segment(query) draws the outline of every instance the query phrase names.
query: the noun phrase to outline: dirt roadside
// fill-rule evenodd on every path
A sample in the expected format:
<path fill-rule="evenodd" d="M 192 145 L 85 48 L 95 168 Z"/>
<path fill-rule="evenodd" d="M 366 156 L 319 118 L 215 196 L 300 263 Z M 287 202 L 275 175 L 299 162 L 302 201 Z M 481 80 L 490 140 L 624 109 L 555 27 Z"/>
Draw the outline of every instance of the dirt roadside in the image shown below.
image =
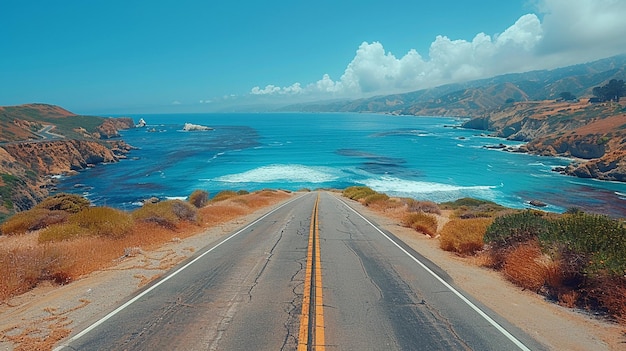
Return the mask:
<path fill-rule="evenodd" d="M 139 288 L 158 277 L 203 247 L 233 232 L 267 212 L 271 208 L 266 208 L 182 240 L 175 239 L 158 250 L 145 252 L 138 248 L 121 257 L 114 267 L 91 274 L 68 285 L 60 287 L 49 285 L 40 286 L 30 292 L 14 298 L 0 305 L 0 350 L 51 350 L 62 339 L 85 328 L 113 309 Z M 457 285 L 487 306 L 553 350 L 626 350 L 626 337 L 623 327 L 600 320 L 584 313 L 571 310 L 543 300 L 540 296 L 511 285 L 498 273 L 472 264 L 470 260 L 461 258 L 439 249 L 437 240 L 426 237 L 401 226 L 396 222 L 355 202 L 350 203 L 378 223 L 382 228 L 391 232 L 448 273 Z"/>

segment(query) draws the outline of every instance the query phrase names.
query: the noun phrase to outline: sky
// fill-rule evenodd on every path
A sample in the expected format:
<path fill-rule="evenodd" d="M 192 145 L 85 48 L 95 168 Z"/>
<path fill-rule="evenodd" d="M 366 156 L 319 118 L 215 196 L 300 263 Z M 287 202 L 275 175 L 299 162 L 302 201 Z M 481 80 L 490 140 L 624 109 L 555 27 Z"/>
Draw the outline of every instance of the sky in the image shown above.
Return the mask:
<path fill-rule="evenodd" d="M 16 105 L 35 102 L 59 105 L 75 113 L 89 114 L 159 113 L 233 111 L 263 105 L 277 106 L 300 102 L 355 98 L 419 90 L 444 84 L 490 77 L 500 74 L 561 67 L 626 53 L 626 0 L 438 0 L 434 1 L 398 0 L 375 1 L 367 0 L 270 0 L 266 1 L 228 0 L 195 1 L 191 0 L 56 0 L 0 0 L 0 105 Z"/>

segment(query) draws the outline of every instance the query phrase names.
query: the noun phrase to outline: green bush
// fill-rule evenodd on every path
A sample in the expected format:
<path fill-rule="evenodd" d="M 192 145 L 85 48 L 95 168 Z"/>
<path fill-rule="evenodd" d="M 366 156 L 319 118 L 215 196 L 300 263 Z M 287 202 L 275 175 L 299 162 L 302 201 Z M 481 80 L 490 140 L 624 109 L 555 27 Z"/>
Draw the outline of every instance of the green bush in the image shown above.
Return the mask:
<path fill-rule="evenodd" d="M 450 202 L 445 202 L 440 204 L 448 209 L 456 209 L 460 207 L 475 207 L 488 204 L 492 205 L 491 204 L 495 205 L 495 203 L 493 202 L 479 199 L 471 198 L 463 198 Z"/>
<path fill-rule="evenodd" d="M 179 200 L 169 200 L 151 204 L 146 204 L 142 207 L 132 212 L 132 218 L 146 222 L 151 222 L 167 228 L 172 229 L 176 227 L 180 220 L 197 221 L 197 209 L 192 205 L 186 202 Z"/>
<path fill-rule="evenodd" d="M 506 247 L 515 245 L 519 243 L 525 242 L 544 234 L 548 229 L 549 223 L 540 212 L 528 210 L 521 212 L 507 215 L 496 218 L 492 224 L 487 229 L 484 240 L 491 245 L 495 247 Z"/>
<path fill-rule="evenodd" d="M 196 208 L 200 208 L 205 206 L 208 202 L 209 197 L 209 193 L 203 190 L 195 190 L 189 195 L 188 200 L 188 202 L 195 206 Z"/>
<path fill-rule="evenodd" d="M 377 192 L 368 187 L 364 186 L 352 186 L 354 187 L 349 187 L 344 190 L 343 192 L 343 196 L 354 200 L 358 200 L 372 195 L 377 194 Z"/>
<path fill-rule="evenodd" d="M 495 217 L 511 211 L 500 205 L 490 201 L 471 198 L 462 198 L 455 201 L 442 203 L 440 205 L 441 209 L 454 210 L 454 216 L 464 219 L 475 218 L 482 218 Z"/>
<path fill-rule="evenodd" d="M 125 212 L 115 209 L 107 207 L 90 207 L 72 215 L 67 222 L 73 224 L 88 231 L 89 235 L 116 238 L 123 237 L 131 231 L 133 226 L 133 221 L 130 215 Z"/>
<path fill-rule="evenodd" d="M 64 211 L 70 213 L 76 213 L 90 206 L 90 201 L 84 197 L 74 194 L 60 193 L 53 196 L 49 197 L 45 199 L 33 208 L 52 210 L 59 210 Z"/>
<path fill-rule="evenodd" d="M 581 273 L 592 274 L 597 274 L 601 273 L 616 276 L 623 276 L 626 272 L 626 229 L 621 223 L 606 216 L 578 212 L 573 214 L 564 215 L 560 218 L 552 221 L 547 231 L 541 233 L 538 238 L 544 249 L 562 258 L 572 256 L 583 263 Z"/>

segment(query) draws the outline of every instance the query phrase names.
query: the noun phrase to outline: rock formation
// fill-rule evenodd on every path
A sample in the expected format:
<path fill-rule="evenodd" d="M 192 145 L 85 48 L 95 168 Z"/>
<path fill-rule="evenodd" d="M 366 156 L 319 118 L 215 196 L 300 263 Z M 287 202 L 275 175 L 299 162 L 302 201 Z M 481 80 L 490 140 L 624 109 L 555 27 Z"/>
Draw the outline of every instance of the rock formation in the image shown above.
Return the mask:
<path fill-rule="evenodd" d="M 466 122 L 463 127 L 491 131 L 493 136 L 528 142 L 517 150 L 546 156 L 564 156 L 578 159 L 578 161 L 565 168 L 563 173 L 580 177 L 607 180 L 626 181 L 626 108 L 614 103 L 590 104 L 583 100 L 578 102 L 559 102 L 549 101 L 517 103 Z"/>
<path fill-rule="evenodd" d="M 185 123 L 183 129 L 185 131 L 206 131 L 213 130 L 213 128 L 205 126 L 188 123 Z"/>

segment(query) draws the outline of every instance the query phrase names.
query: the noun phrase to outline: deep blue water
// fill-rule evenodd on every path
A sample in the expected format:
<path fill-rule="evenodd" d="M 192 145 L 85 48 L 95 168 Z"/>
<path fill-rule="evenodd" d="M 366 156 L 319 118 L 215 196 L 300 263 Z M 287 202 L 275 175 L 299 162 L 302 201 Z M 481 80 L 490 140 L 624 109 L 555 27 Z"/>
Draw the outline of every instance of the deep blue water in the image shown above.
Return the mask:
<path fill-rule="evenodd" d="M 132 210 L 140 200 L 151 197 L 185 197 L 195 189 L 205 189 L 212 195 L 222 190 L 256 190 L 266 188 L 294 190 L 305 188 L 342 188 L 354 185 L 367 185 L 378 191 L 390 194 L 440 202 L 466 197 L 486 199 L 514 208 L 529 207 L 528 201 L 535 199 L 549 204 L 547 210 L 560 212 L 572 207 L 619 216 L 626 217 L 626 184 L 568 177 L 551 171 L 554 166 L 566 166 L 570 161 L 564 159 L 506 152 L 482 147 L 502 143 L 513 146 L 519 143 L 482 136 L 479 131 L 459 129 L 460 119 L 362 114 L 331 114 L 270 113 L 266 114 L 197 114 L 132 116 L 136 122 L 143 117 L 149 127 L 122 131 L 123 140 L 140 149 L 131 151 L 126 160 L 85 170 L 78 175 L 61 179 L 59 190 L 84 194 L 96 204 Z M 214 127 L 213 131 L 183 133 L 182 128 L 186 122 Z M 80 188 L 75 188 L 74 184 L 85 184 Z"/>

